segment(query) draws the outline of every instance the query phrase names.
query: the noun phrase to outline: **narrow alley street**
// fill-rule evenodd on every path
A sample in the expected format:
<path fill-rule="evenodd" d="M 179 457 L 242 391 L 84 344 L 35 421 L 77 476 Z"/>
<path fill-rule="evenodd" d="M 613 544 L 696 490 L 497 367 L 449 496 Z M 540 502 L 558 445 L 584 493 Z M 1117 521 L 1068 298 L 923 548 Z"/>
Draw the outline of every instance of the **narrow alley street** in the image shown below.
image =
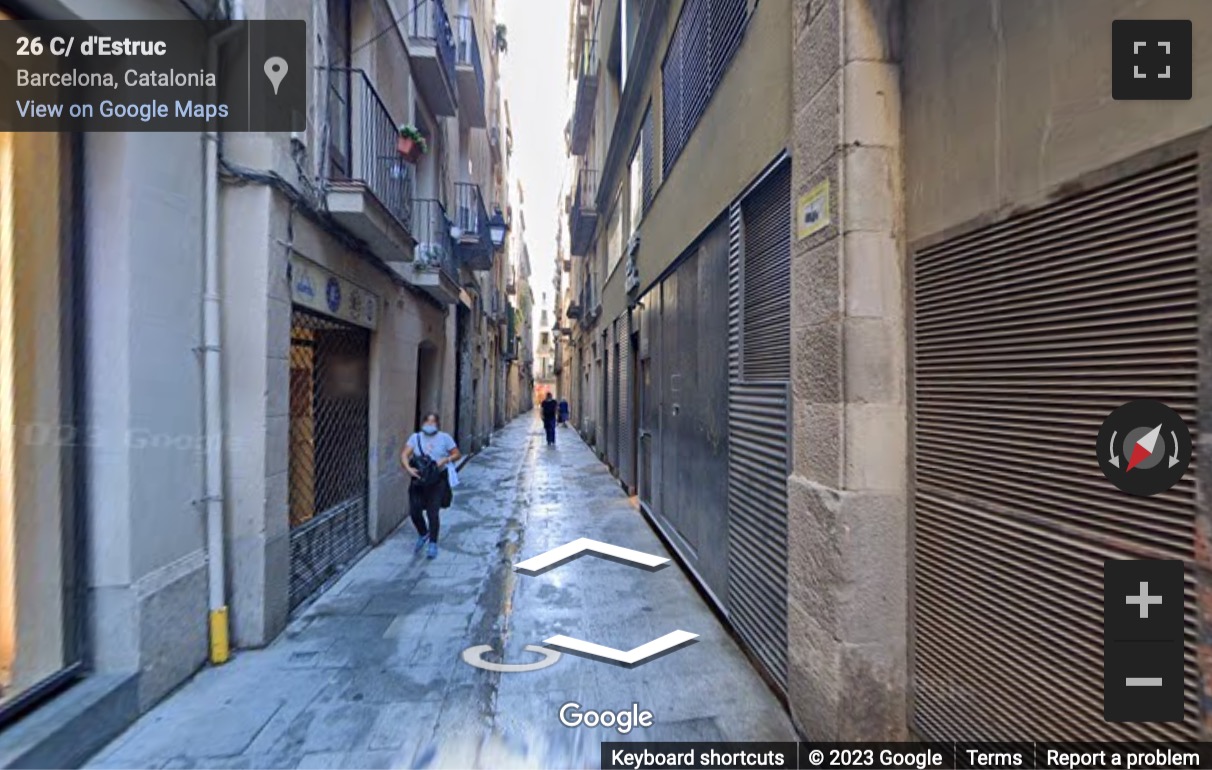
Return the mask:
<path fill-rule="evenodd" d="M 514 573 L 511 565 L 582 536 L 667 557 L 667 551 L 624 492 L 573 430 L 559 430 L 557 448 L 545 447 L 541 425 L 531 412 L 513 421 L 464 467 L 453 507 L 443 513 L 442 552 L 434 562 L 413 553 L 414 531 L 407 521 L 292 621 L 285 633 L 265 650 L 240 652 L 228 665 L 203 670 L 91 760 L 90 767 L 188 768 L 193 767 L 597 767 L 602 740 L 795 740 L 784 709 L 676 564 L 654 573 L 595 557 L 576 559 L 534 578 Z M 488 644 L 512 664 L 536 659 L 523 649 L 559 632 L 626 651 L 677 628 L 700 634 L 696 643 L 631 669 L 566 654 L 549 668 L 521 673 L 496 673 L 472 667 L 460 658 L 465 647 Z M 635 704 L 654 713 L 654 726 L 621 735 L 613 729 L 562 726 L 557 715 L 561 705 L 572 701 L 585 710 L 624 710 Z"/>

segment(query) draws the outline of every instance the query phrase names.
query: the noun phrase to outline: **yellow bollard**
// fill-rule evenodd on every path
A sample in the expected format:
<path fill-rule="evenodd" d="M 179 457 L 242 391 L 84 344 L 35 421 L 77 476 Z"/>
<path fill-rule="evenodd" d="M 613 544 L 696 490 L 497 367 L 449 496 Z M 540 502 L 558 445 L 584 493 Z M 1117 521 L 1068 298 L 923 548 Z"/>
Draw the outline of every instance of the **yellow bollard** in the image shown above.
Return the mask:
<path fill-rule="evenodd" d="M 209 619 L 210 631 L 210 659 L 212 664 L 219 665 L 228 661 L 230 652 L 228 630 L 228 610 L 226 606 L 210 611 Z"/>

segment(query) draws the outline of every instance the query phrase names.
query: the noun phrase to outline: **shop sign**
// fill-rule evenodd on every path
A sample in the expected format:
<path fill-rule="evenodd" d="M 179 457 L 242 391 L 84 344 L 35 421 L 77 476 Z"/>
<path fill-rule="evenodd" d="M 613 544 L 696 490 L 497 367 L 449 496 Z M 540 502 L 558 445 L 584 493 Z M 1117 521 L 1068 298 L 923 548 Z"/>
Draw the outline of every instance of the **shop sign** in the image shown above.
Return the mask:
<path fill-rule="evenodd" d="M 290 262 L 290 281 L 292 302 L 304 308 L 354 324 L 372 329 L 376 328 L 378 320 L 379 298 L 373 292 L 356 285 L 311 261 L 299 256 L 293 256 Z"/>

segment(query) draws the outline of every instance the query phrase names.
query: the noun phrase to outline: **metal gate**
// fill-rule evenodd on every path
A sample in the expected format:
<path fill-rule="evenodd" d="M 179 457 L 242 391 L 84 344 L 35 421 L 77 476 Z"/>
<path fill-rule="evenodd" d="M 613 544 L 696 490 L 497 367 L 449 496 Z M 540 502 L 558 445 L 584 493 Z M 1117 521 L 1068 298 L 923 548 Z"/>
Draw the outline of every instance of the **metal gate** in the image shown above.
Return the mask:
<path fill-rule="evenodd" d="M 787 687 L 787 484 L 790 450 L 790 163 L 782 162 L 729 211 L 728 292 L 729 445 L 741 450 L 730 453 L 728 482 L 730 561 L 728 591 L 728 615 L 744 641 L 782 689 Z"/>
<path fill-rule="evenodd" d="M 1196 435 L 1198 376 L 1198 224 L 1200 204 L 1198 158 L 1193 154 L 1120 177 L 1023 214 L 917 250 L 913 257 L 914 344 L 913 367 L 913 725 L 921 735 L 934 740 L 1193 740 L 1199 736 L 1201 686 L 1197 657 L 1197 610 L 1193 571 L 1196 501 L 1195 471 L 1166 494 L 1128 500 L 1101 475 L 1094 441 L 1104 416 L 1127 400 L 1158 398 L 1178 411 Z M 1178 558 L 1189 564 L 1186 600 L 1186 722 L 1146 724 L 1110 723 L 1103 720 L 1102 570 L 1105 558 Z"/>
<path fill-rule="evenodd" d="M 289 603 L 292 609 L 351 564 L 369 544 L 367 514 L 368 470 L 368 396 L 370 331 L 295 308 L 292 313 L 290 370 L 289 487 L 290 551 Z"/>

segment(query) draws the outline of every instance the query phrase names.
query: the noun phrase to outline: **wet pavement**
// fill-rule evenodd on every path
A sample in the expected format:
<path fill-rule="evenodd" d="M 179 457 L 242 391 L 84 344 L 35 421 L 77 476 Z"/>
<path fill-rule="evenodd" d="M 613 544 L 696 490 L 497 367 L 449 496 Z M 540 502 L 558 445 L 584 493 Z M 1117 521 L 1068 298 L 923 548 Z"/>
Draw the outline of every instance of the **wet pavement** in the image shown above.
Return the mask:
<path fill-rule="evenodd" d="M 654 572 L 587 555 L 532 578 L 514 572 L 511 565 L 582 536 L 662 556 L 670 555 L 618 484 L 571 428 L 558 430 L 558 447 L 548 449 L 534 413 L 521 417 L 494 435 L 493 444 L 465 465 L 453 507 L 443 512 L 441 554 L 432 562 L 413 552 L 416 535 L 409 523 L 368 554 L 292 622 L 280 638 L 264 650 L 239 652 L 227 665 L 202 671 L 92 759 L 89 767 L 190 768 L 599 767 L 600 741 L 795 740 L 786 712 L 676 564 Z M 460 655 L 467 646 L 488 645 L 503 655 L 485 654 L 488 660 L 528 664 L 541 658 L 523 648 L 559 633 L 626 651 L 679 628 L 700 635 L 695 643 L 631 669 L 568 654 L 542 670 L 500 673 L 469 666 Z M 559 722 L 559 707 L 571 701 L 597 711 L 630 709 L 633 703 L 653 713 L 653 725 L 623 735 L 611 728 L 566 727 Z"/>

